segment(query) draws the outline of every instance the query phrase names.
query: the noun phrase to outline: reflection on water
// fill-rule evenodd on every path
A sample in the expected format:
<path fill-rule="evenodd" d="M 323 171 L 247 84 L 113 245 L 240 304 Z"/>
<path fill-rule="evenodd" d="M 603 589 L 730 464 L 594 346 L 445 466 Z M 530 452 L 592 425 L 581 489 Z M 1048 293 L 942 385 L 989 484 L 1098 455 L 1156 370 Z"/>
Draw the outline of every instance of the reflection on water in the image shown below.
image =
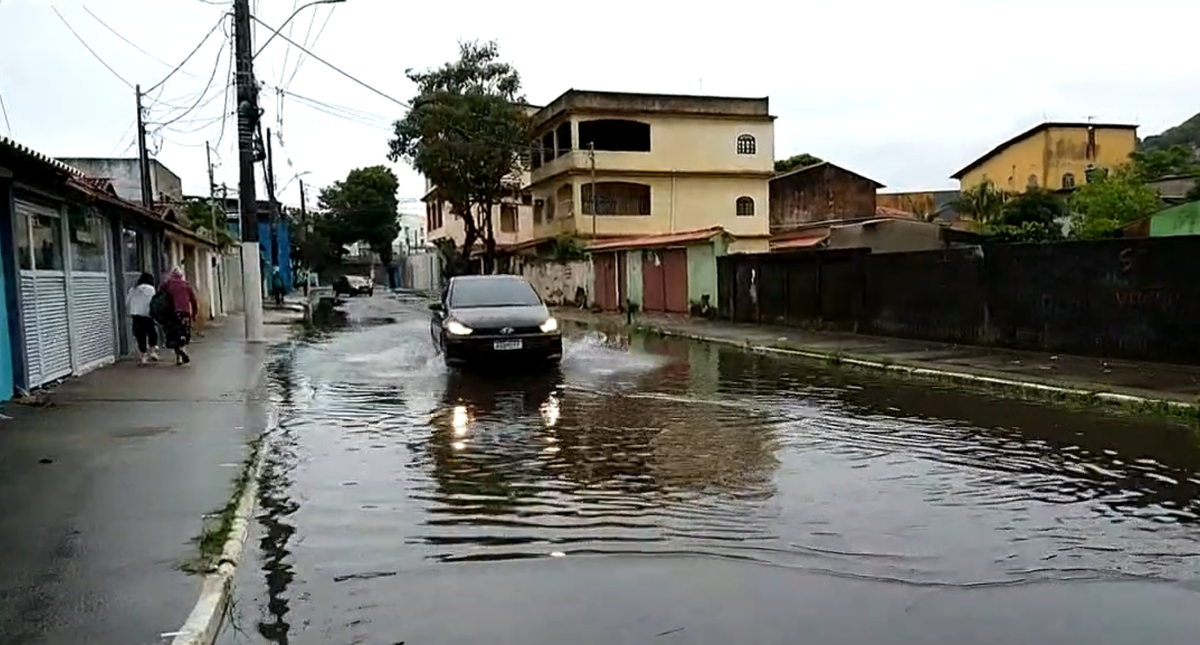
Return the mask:
<path fill-rule="evenodd" d="M 276 642 L 286 642 L 294 598 L 305 598 L 310 609 L 337 602 L 346 626 L 396 609 L 329 584 L 351 584 L 484 561 L 505 562 L 543 558 L 693 556 L 905 585 L 969 588 L 1051 581 L 1145 579 L 1195 585 L 1200 558 L 1200 449 L 1188 430 L 972 397 L 923 385 L 904 385 L 701 344 L 654 338 L 614 339 L 593 335 L 568 340 L 562 369 L 543 375 L 484 377 L 445 370 L 430 350 L 427 319 L 413 314 L 389 325 L 361 325 L 281 359 L 271 373 L 284 411 L 281 431 L 272 448 L 262 498 L 264 571 L 271 591 L 270 615 L 259 631 Z"/>

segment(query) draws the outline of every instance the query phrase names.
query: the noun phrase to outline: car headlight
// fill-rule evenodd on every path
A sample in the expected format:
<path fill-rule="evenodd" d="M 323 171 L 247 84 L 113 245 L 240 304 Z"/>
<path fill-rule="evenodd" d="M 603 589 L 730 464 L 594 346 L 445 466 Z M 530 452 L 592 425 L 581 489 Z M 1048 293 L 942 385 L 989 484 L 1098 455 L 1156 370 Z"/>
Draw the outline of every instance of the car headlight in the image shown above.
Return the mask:
<path fill-rule="evenodd" d="M 452 320 L 446 323 L 446 331 L 453 335 L 468 335 L 474 331 L 465 325 L 457 321 Z"/>
<path fill-rule="evenodd" d="M 540 330 L 544 333 L 550 333 L 556 331 L 558 328 L 558 322 L 555 318 L 551 317 L 544 322 L 540 325 Z"/>

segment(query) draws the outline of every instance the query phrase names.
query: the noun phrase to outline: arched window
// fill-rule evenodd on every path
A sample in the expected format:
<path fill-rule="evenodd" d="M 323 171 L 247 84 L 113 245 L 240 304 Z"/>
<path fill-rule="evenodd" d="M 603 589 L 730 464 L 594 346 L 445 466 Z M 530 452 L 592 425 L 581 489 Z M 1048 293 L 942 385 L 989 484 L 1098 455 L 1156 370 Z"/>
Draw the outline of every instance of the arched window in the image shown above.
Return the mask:
<path fill-rule="evenodd" d="M 1061 185 L 1063 189 L 1073 189 L 1075 186 L 1075 176 L 1071 173 L 1064 173 L 1061 180 Z"/>
<path fill-rule="evenodd" d="M 1027 188 L 1038 188 L 1039 184 L 1038 177 L 1034 174 L 1030 174 L 1027 179 Z"/>
<path fill-rule="evenodd" d="M 747 196 L 741 196 L 736 201 L 736 216 L 753 216 L 755 213 L 755 205 L 753 199 Z"/>
<path fill-rule="evenodd" d="M 737 154 L 744 155 L 752 155 L 756 154 L 756 141 L 753 135 L 743 134 L 737 137 Z"/>

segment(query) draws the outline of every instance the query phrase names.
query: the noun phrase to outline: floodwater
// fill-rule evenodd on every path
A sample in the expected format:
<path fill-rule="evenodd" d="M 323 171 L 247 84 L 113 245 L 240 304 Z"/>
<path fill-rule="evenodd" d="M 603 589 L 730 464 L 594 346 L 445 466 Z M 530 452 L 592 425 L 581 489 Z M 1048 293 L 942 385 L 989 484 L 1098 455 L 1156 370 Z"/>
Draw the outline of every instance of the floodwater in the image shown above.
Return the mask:
<path fill-rule="evenodd" d="M 1185 428 L 976 396 L 692 342 L 650 338 L 612 339 L 582 332 L 570 336 L 562 369 L 548 375 L 469 376 L 447 371 L 432 351 L 423 303 L 378 297 L 351 302 L 348 327 L 281 353 L 271 370 L 282 423 L 271 444 L 254 543 L 238 582 L 236 632 L 225 642 L 581 645 L 622 643 L 981 643 L 1192 644 L 1200 630 L 1200 440 Z"/>

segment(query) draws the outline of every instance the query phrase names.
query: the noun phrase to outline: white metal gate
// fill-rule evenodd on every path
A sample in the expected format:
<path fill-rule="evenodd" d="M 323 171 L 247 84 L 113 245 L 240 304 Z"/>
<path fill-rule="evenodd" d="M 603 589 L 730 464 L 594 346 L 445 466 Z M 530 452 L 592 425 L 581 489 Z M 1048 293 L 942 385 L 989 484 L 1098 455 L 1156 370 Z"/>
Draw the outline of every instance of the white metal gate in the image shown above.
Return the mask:
<path fill-rule="evenodd" d="M 69 304 L 74 372 L 81 373 L 103 364 L 115 361 L 117 352 L 115 310 L 113 299 L 112 278 L 113 264 L 110 258 L 110 232 L 106 220 L 96 212 L 80 212 L 69 218 L 68 245 L 71 250 L 68 266 Z"/>
<path fill-rule="evenodd" d="M 66 274 L 62 264 L 62 220 L 57 210 L 26 202 L 16 201 L 19 234 L 26 238 L 18 240 L 18 248 L 23 247 L 20 261 L 20 300 L 26 371 L 25 385 L 32 388 L 72 373 L 72 363 Z M 35 218 L 53 225 L 49 236 L 36 236 L 31 221 Z"/>

